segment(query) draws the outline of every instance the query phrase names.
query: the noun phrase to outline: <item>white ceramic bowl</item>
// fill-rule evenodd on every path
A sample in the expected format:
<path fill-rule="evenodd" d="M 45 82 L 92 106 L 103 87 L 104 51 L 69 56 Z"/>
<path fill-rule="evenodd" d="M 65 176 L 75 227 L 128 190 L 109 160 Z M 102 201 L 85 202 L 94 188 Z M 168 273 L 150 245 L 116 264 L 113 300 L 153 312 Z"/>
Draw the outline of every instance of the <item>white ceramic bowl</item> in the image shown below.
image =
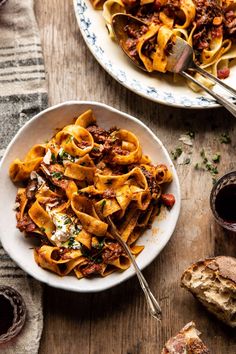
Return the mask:
<path fill-rule="evenodd" d="M 142 145 L 143 151 L 148 154 L 154 163 L 165 163 L 171 170 L 173 174 L 173 181 L 167 188 L 168 192 L 173 193 L 176 199 L 176 203 L 170 212 L 163 210 L 164 214 L 157 217 L 151 230 L 147 230 L 140 239 L 138 243 L 145 246 L 144 250 L 137 258 L 138 265 L 143 269 L 159 254 L 170 238 L 174 230 L 179 215 L 180 207 L 180 192 L 179 181 L 175 170 L 171 160 L 166 150 L 161 142 L 142 122 L 135 118 L 119 111 L 104 104 L 93 102 L 84 102 L 72 101 L 60 104 L 47 109 L 37 115 L 21 128 L 8 147 L 2 160 L 0 167 L 0 211 L 0 237 L 3 247 L 10 256 L 22 269 L 33 277 L 51 286 L 68 290 L 80 292 L 95 292 L 104 290 L 114 286 L 124 281 L 134 275 L 134 271 L 132 267 L 123 272 L 116 272 L 104 278 L 99 277 L 95 278 L 78 280 L 74 275 L 62 277 L 43 269 L 36 264 L 34 260 L 32 246 L 30 239 L 26 239 L 22 233 L 16 228 L 16 224 L 15 211 L 13 211 L 17 189 L 10 179 L 8 173 L 10 163 L 16 158 L 23 158 L 26 153 L 32 145 L 42 142 L 50 138 L 55 132 L 55 128 L 61 128 L 65 125 L 71 123 L 72 120 L 86 110 L 92 108 L 97 119 L 98 125 L 107 129 L 114 126 L 131 130 L 139 139 Z"/>

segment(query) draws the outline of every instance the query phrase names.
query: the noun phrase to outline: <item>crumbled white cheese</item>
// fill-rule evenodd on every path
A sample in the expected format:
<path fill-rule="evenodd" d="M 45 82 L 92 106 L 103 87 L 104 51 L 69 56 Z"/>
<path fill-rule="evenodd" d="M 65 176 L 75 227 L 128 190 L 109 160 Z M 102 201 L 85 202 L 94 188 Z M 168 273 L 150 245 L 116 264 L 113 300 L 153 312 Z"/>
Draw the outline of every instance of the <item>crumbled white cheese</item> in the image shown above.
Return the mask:
<path fill-rule="evenodd" d="M 49 165 L 51 161 L 52 153 L 50 149 L 48 149 L 46 154 L 45 155 L 43 159 L 43 162 L 48 165 Z"/>
<path fill-rule="evenodd" d="M 37 179 L 38 187 L 41 187 L 45 182 L 43 178 L 35 171 L 32 171 L 30 175 L 30 179 L 32 180 Z M 29 190 L 33 190 L 35 189 L 31 189 Z"/>
<path fill-rule="evenodd" d="M 75 237 L 78 232 L 78 230 L 76 226 L 68 216 L 67 214 L 52 212 L 51 213 L 52 219 L 55 226 L 56 226 L 56 230 L 52 236 L 50 240 L 54 241 L 57 246 L 61 246 L 63 242 L 69 241 L 70 237 Z"/>
<path fill-rule="evenodd" d="M 60 148 L 58 152 L 58 154 L 63 161 L 63 163 L 67 161 L 71 161 L 74 162 L 75 160 L 75 158 L 68 153 L 66 152 L 65 151 L 63 148 Z"/>
<path fill-rule="evenodd" d="M 182 143 L 189 146 L 193 146 L 193 144 L 192 140 L 190 136 L 186 134 L 184 134 L 180 136 L 179 141 L 184 142 Z"/>
<path fill-rule="evenodd" d="M 36 185 L 32 185 L 29 189 L 29 191 L 34 191 L 36 189 Z"/>
<path fill-rule="evenodd" d="M 190 159 L 191 155 L 190 154 L 186 154 L 184 151 L 178 158 L 177 160 L 177 164 L 180 165 L 185 165 L 190 163 L 191 161 L 191 157 Z"/>
<path fill-rule="evenodd" d="M 18 202 L 16 202 L 13 207 L 14 212 L 16 210 L 20 207 L 20 203 Z"/>
<path fill-rule="evenodd" d="M 51 209 L 60 203 L 58 202 L 60 201 L 54 201 L 56 202 L 48 203 L 46 205 L 46 211 L 50 214 L 51 213 Z"/>
<path fill-rule="evenodd" d="M 47 166 L 41 165 L 41 167 L 48 176 L 52 175 L 50 173 L 50 171 L 45 167 Z"/>
<path fill-rule="evenodd" d="M 37 179 L 37 175 L 36 171 L 32 171 L 30 175 L 30 179 L 33 180 L 33 179 Z"/>

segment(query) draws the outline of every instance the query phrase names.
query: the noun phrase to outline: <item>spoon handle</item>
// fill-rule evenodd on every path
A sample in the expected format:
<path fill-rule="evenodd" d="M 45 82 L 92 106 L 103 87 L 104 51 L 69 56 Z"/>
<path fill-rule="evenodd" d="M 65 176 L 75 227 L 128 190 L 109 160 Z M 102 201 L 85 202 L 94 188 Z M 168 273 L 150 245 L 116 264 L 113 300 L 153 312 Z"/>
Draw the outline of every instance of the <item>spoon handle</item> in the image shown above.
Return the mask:
<path fill-rule="evenodd" d="M 108 221 L 112 229 L 112 234 L 115 238 L 121 245 L 129 257 L 134 267 L 137 276 L 146 299 L 149 311 L 152 316 L 158 320 L 161 320 L 161 309 L 156 299 L 150 289 L 147 282 L 142 273 L 136 262 L 135 258 L 131 252 L 128 246 L 123 240 L 119 234 L 117 229 L 110 217 L 107 217 Z"/>
<path fill-rule="evenodd" d="M 218 102 L 223 106 L 236 118 L 236 106 L 228 100 L 216 93 L 212 90 L 207 87 L 193 77 L 191 75 L 184 71 L 181 71 L 180 74 L 186 78 L 192 81 L 208 93 L 215 98 L 217 102 Z"/>

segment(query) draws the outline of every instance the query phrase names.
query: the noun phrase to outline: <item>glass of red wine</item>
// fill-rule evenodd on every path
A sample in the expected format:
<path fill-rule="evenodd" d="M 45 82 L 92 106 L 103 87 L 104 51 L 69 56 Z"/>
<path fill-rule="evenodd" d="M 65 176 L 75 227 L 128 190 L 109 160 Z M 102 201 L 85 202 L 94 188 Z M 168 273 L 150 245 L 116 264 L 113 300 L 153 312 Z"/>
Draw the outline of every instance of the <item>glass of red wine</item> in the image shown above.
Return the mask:
<path fill-rule="evenodd" d="M 236 232 L 236 171 L 228 173 L 221 177 L 215 184 L 211 192 L 210 199 L 210 203 L 213 214 L 217 222 L 223 227 L 231 231 Z"/>

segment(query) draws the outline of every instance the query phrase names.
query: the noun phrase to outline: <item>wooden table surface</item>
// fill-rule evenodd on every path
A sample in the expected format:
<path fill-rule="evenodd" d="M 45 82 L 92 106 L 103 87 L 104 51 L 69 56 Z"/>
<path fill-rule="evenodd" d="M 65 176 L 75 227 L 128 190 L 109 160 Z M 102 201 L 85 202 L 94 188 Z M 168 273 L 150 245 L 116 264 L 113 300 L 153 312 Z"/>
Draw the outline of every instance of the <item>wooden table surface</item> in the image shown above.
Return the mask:
<path fill-rule="evenodd" d="M 41 0 L 35 2 L 36 14 L 39 26 L 43 47 L 49 87 L 49 105 L 73 99 L 100 101 L 137 117 L 153 130 L 163 142 L 169 152 L 180 145 L 179 136 L 189 130 L 196 131 L 190 164 L 177 166 L 182 195 L 182 207 L 177 227 L 169 243 L 157 258 L 144 272 L 151 288 L 158 298 L 163 310 L 163 322 L 158 323 L 148 314 L 143 294 L 135 277 L 119 286 L 101 293 L 91 294 L 82 294 L 63 291 L 46 286 L 44 294 L 44 327 L 39 354 L 71 354 L 75 353 L 86 354 L 150 354 L 159 353 L 166 340 L 188 322 L 194 320 L 212 354 L 236 354 L 236 332 L 222 324 L 212 316 L 185 290 L 180 287 L 180 278 L 184 269 L 193 262 L 201 258 L 214 255 L 236 255 L 236 235 L 222 229 L 214 222 L 209 205 L 209 196 L 212 186 L 212 179 L 208 172 L 195 170 L 193 165 L 200 160 L 199 152 L 204 147 L 210 157 L 215 151 L 220 151 L 222 158 L 219 167 L 219 176 L 236 168 L 236 142 L 235 121 L 223 109 L 213 110 L 189 110 L 172 108 L 154 103 L 140 97 L 124 88 L 106 73 L 93 57 L 84 42 L 77 25 L 71 0 Z M 219 136 L 227 131 L 233 141 L 227 145 L 219 143 Z"/>

